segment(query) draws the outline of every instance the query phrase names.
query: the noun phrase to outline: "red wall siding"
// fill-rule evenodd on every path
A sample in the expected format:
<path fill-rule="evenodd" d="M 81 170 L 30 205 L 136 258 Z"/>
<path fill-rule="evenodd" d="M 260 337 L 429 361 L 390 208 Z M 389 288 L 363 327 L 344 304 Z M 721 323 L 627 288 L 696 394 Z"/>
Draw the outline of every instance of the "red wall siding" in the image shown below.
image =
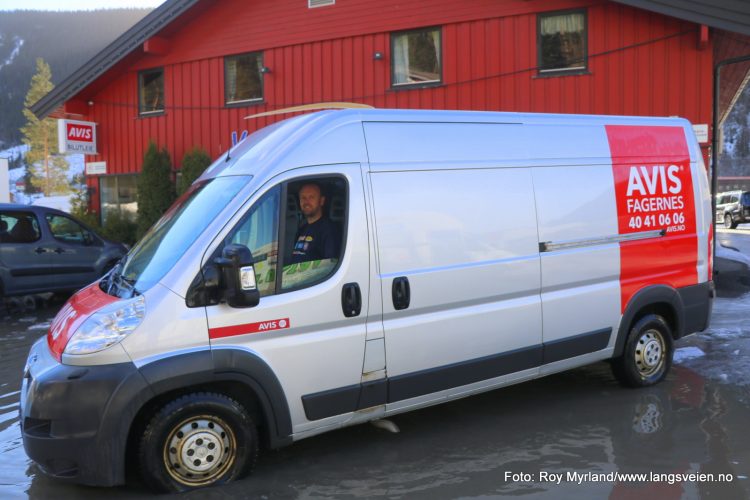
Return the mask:
<path fill-rule="evenodd" d="M 100 154 L 86 161 L 107 161 L 108 173 L 137 172 L 150 139 L 167 148 L 177 166 L 187 150 L 199 145 L 215 158 L 229 147 L 232 131 L 253 130 L 290 115 L 249 120 L 242 119 L 250 114 L 306 103 L 341 100 L 363 102 L 379 107 L 455 109 L 638 115 L 680 115 L 696 123 L 711 123 L 712 48 L 698 49 L 697 25 L 600 0 L 494 1 L 427 0 L 369 2 L 353 0 L 330 7 L 308 9 L 302 0 L 265 0 L 254 2 L 223 0 L 199 18 L 173 31 L 170 52 L 164 56 L 145 56 L 100 91 L 85 98 L 94 102 L 89 119 L 99 123 Z M 587 6 L 589 74 L 557 77 L 537 77 L 536 11 Z M 432 25 L 442 25 L 443 59 L 443 86 L 425 89 L 395 90 L 390 89 L 390 31 Z M 273 71 L 265 76 L 265 104 L 238 108 L 224 108 L 223 55 L 264 49 L 264 63 Z M 141 119 L 137 110 L 137 70 L 157 66 L 165 67 L 165 114 Z M 384 60 L 372 60 L 375 51 L 384 52 Z"/>

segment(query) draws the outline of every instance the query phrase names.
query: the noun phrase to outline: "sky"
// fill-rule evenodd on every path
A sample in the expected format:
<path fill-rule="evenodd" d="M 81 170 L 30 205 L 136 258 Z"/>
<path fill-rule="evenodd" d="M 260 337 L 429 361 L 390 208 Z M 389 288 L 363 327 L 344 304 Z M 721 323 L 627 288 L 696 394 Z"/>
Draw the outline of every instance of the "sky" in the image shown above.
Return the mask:
<path fill-rule="evenodd" d="M 157 6 L 164 2 L 164 0 L 0 0 L 0 10 L 64 10 L 68 11 L 73 10 L 87 10 L 109 8 L 152 8 Z"/>

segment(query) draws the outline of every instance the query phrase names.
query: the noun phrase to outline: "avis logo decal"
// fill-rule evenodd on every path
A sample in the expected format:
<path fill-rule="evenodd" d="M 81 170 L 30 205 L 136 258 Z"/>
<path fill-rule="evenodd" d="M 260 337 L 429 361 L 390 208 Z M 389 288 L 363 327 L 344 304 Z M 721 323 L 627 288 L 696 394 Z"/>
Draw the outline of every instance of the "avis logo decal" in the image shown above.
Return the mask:
<path fill-rule="evenodd" d="M 663 165 L 655 165 L 649 168 L 645 166 L 631 166 L 627 188 L 627 196 L 630 197 L 636 192 L 642 196 L 655 195 L 660 194 L 664 195 L 681 193 L 682 187 L 682 183 L 677 174 L 683 168 L 676 165 L 670 165 L 666 167 Z"/>
<path fill-rule="evenodd" d="M 209 335 L 211 339 L 215 339 L 233 336 L 267 332 L 286 329 L 290 328 L 290 322 L 289 318 L 285 318 L 253 323 L 214 328 L 209 329 Z"/>

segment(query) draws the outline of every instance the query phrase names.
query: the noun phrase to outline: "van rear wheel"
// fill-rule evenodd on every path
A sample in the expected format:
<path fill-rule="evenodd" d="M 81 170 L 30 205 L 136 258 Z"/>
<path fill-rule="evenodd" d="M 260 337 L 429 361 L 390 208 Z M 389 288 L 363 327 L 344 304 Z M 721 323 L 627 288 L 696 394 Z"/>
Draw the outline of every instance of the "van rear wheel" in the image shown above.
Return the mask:
<path fill-rule="evenodd" d="M 663 317 L 655 314 L 648 314 L 639 319 L 632 327 L 627 338 L 623 353 L 620 357 L 613 360 L 612 366 L 614 375 L 622 385 L 632 387 L 642 387 L 654 385 L 664 379 L 672 364 L 673 352 L 673 344 L 671 328 Z"/>
<path fill-rule="evenodd" d="M 142 434 L 138 455 L 141 474 L 144 480 L 152 489 L 163 492 L 178 492 L 225 483 L 243 476 L 251 470 L 257 458 L 258 442 L 256 425 L 241 404 L 224 395 L 215 393 L 193 393 L 178 398 L 168 403 L 156 412 Z"/>
<path fill-rule="evenodd" d="M 724 217 L 724 222 L 725 228 L 731 229 L 735 229 L 737 227 L 737 223 L 734 222 L 733 217 L 731 214 L 727 213 Z"/>

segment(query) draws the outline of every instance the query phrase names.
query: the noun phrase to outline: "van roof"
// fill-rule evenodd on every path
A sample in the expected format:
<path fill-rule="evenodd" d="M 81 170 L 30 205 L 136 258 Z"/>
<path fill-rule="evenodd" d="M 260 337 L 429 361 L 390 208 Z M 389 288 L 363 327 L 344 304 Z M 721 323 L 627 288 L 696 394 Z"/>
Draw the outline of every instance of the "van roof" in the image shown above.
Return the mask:
<path fill-rule="evenodd" d="M 603 125 L 637 125 L 690 127 L 689 122 L 682 118 L 526 113 L 436 110 L 366 109 L 346 109 L 322 111 L 296 116 L 260 129 L 229 151 L 230 161 L 216 163 L 216 167 L 207 171 L 203 178 L 228 175 L 262 175 L 285 165 L 289 167 L 370 161 L 367 150 L 368 145 L 364 143 L 363 125 L 370 123 L 453 123 L 564 126 L 571 131 L 568 138 L 581 138 L 582 127 L 600 128 L 603 134 Z M 584 151 L 573 156 L 603 157 L 602 148 L 600 144 L 588 154 Z M 540 136 L 536 150 L 548 148 L 552 151 L 555 146 Z M 561 157 L 569 158 L 572 144 L 568 144 Z M 549 152 L 543 158 L 550 158 L 555 152 Z M 547 128 L 549 134 L 557 135 L 555 131 Z M 565 139 L 557 139 L 558 144 Z"/>

